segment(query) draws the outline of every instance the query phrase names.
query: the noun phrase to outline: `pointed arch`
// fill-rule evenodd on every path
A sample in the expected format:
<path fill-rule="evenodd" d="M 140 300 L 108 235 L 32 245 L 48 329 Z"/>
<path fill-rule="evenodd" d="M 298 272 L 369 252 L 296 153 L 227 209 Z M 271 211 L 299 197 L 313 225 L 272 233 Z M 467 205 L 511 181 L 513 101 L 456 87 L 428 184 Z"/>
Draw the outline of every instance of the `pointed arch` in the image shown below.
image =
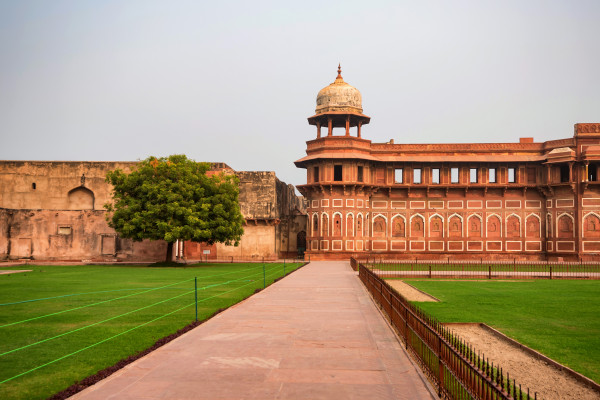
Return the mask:
<path fill-rule="evenodd" d="M 346 231 L 345 234 L 348 238 L 352 238 L 355 236 L 354 231 L 355 233 L 354 222 L 354 215 L 351 211 L 346 214 L 346 222 L 345 227 Z"/>
<path fill-rule="evenodd" d="M 409 220 L 410 222 L 410 237 L 425 237 L 425 219 L 420 213 L 416 213 L 411 216 Z"/>
<path fill-rule="evenodd" d="M 512 213 L 508 215 L 507 214 L 505 222 L 506 224 L 505 232 L 507 237 L 521 237 L 521 217 L 514 213 Z"/>
<path fill-rule="evenodd" d="M 486 238 L 500 238 L 502 235 L 502 224 L 501 219 L 499 215 L 494 213 L 494 214 L 487 215 L 486 220 Z"/>
<path fill-rule="evenodd" d="M 397 214 L 392 217 L 391 221 L 392 231 L 392 237 L 405 237 L 406 235 L 406 217 L 401 214 Z"/>
<path fill-rule="evenodd" d="M 570 238 L 574 237 L 574 217 L 567 213 L 562 213 L 557 216 L 556 231 L 556 238 Z"/>
<path fill-rule="evenodd" d="M 327 213 L 325 212 L 324 211 L 321 215 L 321 236 L 329 236 L 329 217 Z"/>
<path fill-rule="evenodd" d="M 600 215 L 595 212 L 590 212 L 585 214 L 583 218 L 583 236 L 587 238 L 596 238 L 600 237 Z"/>
<path fill-rule="evenodd" d="M 377 214 L 372 220 L 372 236 L 375 237 L 386 237 L 387 235 L 387 218 L 385 215 L 381 214 Z"/>
<path fill-rule="evenodd" d="M 319 227 L 319 217 L 318 213 L 313 213 L 312 218 L 312 236 L 317 236 L 320 234 Z"/>
<path fill-rule="evenodd" d="M 330 236 L 335 236 L 337 237 L 342 236 L 342 214 L 339 212 L 334 212 L 332 219 L 332 235 Z"/>
<path fill-rule="evenodd" d="M 448 217 L 448 237 L 463 237 L 463 218 L 459 213 L 454 213 Z"/>
<path fill-rule="evenodd" d="M 429 216 L 429 237 L 438 238 L 444 237 L 444 219 L 439 213 L 435 213 Z"/>
<path fill-rule="evenodd" d="M 477 214 L 470 214 L 467 219 L 467 227 L 468 237 L 480 237 L 484 236 L 483 231 L 483 219 L 481 215 Z"/>
<path fill-rule="evenodd" d="M 356 217 L 356 236 L 359 237 L 363 237 L 364 235 L 364 222 L 362 213 L 359 212 Z"/>
<path fill-rule="evenodd" d="M 525 220 L 525 236 L 528 238 L 541 238 L 541 217 L 534 213 L 530 213 Z"/>

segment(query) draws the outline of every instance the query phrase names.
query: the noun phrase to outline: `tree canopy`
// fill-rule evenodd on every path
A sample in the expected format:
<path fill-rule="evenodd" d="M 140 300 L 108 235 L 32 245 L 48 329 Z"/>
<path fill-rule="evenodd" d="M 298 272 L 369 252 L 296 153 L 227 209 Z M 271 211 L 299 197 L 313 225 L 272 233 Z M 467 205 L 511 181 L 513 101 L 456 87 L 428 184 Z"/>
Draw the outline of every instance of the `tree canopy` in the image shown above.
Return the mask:
<path fill-rule="evenodd" d="M 239 192 L 237 176 L 222 173 L 209 176 L 210 164 L 192 161 L 184 155 L 172 155 L 165 158 L 150 157 L 140 162 L 132 172 L 127 173 L 119 169 L 107 172 L 106 181 L 113 185 L 112 202 L 104 205 L 109 212 L 107 218 L 109 225 L 123 237 L 139 241 L 144 239 L 157 240 L 165 240 L 168 244 L 167 261 L 170 261 L 173 242 L 179 239 L 212 244 L 218 242 L 237 246 L 243 233 L 242 225 L 244 220 L 240 210 L 238 199 Z"/>

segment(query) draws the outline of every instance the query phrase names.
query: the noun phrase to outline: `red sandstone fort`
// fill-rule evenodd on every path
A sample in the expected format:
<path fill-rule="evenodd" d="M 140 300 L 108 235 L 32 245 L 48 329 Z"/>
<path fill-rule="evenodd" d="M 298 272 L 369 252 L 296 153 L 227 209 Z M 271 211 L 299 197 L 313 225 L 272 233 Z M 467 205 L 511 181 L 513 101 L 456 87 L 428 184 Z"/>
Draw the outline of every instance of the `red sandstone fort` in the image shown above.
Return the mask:
<path fill-rule="evenodd" d="M 600 260 L 600 123 L 578 123 L 572 138 L 535 143 L 532 138 L 523 138 L 517 143 L 419 144 L 374 143 L 363 137 L 363 128 L 371 119 L 363 113 L 361 92 L 344 82 L 339 68 L 336 80 L 318 93 L 315 114 L 307 119 L 316 129 L 316 138 L 307 142 L 306 156 L 294 162 L 297 167 L 307 169 L 307 182 L 297 187 L 305 199 L 297 197 L 292 186 L 279 181 L 273 172 L 235 171 L 222 163 L 213 163 L 213 170 L 237 174 L 240 179 L 240 204 L 245 220 L 245 233 L 239 247 L 185 242 L 176 244 L 176 257 L 190 260 L 238 258 L 273 259 L 295 255 L 304 251 L 313 259 L 346 259 L 352 256 L 376 255 L 384 258 L 467 259 Z M 107 225 L 103 204 L 110 200 L 111 189 L 105 181 L 106 172 L 113 168 L 132 169 L 136 163 L 124 162 L 0 161 L 0 260 L 13 259 L 117 261 L 142 261 L 163 260 L 166 246 L 164 242 L 135 242 L 122 238 Z"/>
<path fill-rule="evenodd" d="M 339 68 L 335 82 L 319 91 L 315 115 L 308 118 L 309 124 L 316 126 L 316 139 L 307 142 L 306 156 L 296 161 L 296 166 L 307 169 L 307 183 L 297 187 L 308 201 L 307 247 L 312 259 L 348 258 L 352 255 L 373 253 L 390 258 L 512 258 L 542 260 L 596 258 L 600 251 L 600 123 L 576 124 L 573 138 L 536 143 L 530 138 L 521 138 L 519 143 L 417 144 L 374 143 L 364 138 L 363 128 L 371 119 L 363 113 L 361 92 L 344 82 Z M 334 135 L 334 128 L 341 128 L 342 135 Z"/>

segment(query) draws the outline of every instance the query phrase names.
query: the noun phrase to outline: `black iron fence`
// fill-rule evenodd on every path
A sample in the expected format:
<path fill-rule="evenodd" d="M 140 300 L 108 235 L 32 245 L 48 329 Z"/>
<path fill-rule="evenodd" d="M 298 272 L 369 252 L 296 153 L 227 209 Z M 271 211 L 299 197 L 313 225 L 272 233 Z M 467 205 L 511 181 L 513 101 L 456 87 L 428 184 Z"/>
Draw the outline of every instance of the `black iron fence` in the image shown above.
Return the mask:
<path fill-rule="evenodd" d="M 404 342 L 406 349 L 414 355 L 417 361 L 436 389 L 441 399 L 487 399 L 491 400 L 504 399 L 521 399 L 537 398 L 537 392 L 530 396 L 529 391 L 521 388 L 500 366 L 496 365 L 475 349 L 453 334 L 442 324 L 408 301 L 373 271 L 352 257 L 351 265 L 359 270 L 359 277 L 388 318 L 391 324 Z"/>

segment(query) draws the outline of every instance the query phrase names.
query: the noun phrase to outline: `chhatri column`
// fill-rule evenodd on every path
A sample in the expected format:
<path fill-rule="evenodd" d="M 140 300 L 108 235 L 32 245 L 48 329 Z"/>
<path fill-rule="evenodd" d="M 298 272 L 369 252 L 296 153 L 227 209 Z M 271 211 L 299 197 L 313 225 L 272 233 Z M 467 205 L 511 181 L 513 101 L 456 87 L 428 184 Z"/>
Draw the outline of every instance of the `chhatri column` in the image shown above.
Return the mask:
<path fill-rule="evenodd" d="M 317 138 L 321 138 L 321 126 L 320 122 L 318 122 L 316 123 L 317 129 Z"/>
<path fill-rule="evenodd" d="M 332 118 L 330 117 L 328 117 L 328 136 L 332 136 Z"/>
<path fill-rule="evenodd" d="M 350 116 L 347 116 L 346 119 L 346 134 L 344 135 L 349 136 L 350 134 Z"/>
<path fill-rule="evenodd" d="M 357 137 L 360 138 L 361 138 L 361 131 L 362 121 L 359 121 L 357 127 Z"/>

